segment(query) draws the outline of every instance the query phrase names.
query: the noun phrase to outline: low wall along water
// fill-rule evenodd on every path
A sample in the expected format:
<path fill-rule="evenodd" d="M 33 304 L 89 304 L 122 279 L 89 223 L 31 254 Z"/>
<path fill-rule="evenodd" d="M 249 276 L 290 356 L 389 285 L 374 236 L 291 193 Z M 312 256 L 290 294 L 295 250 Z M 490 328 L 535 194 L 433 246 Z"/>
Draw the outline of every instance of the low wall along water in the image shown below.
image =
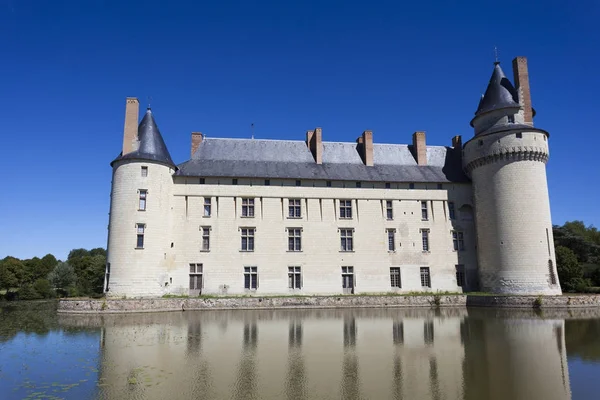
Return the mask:
<path fill-rule="evenodd" d="M 264 297 L 182 298 L 128 299 L 66 299 L 59 301 L 58 312 L 65 313 L 119 313 L 197 310 L 242 309 L 279 309 L 302 308 L 350 308 L 373 307 L 493 307 L 520 308 L 567 308 L 600 307 L 600 296 L 596 295 L 552 296 L 512 296 L 466 295 L 367 296 L 356 295 L 346 296 L 335 296 L 287 297 Z"/>

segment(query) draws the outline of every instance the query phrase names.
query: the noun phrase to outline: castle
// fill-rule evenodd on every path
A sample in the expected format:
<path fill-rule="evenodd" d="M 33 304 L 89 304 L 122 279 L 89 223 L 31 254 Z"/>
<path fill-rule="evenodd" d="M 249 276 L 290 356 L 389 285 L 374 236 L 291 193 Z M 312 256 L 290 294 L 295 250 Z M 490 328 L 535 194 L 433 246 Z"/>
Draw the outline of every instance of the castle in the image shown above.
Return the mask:
<path fill-rule="evenodd" d="M 414 132 L 411 145 L 374 143 L 372 131 L 364 131 L 355 142 L 326 142 L 320 127 L 306 132 L 306 141 L 208 138 L 197 132 L 191 134 L 191 159 L 178 165 L 173 162 L 149 107 L 138 126 L 140 104 L 136 98 L 127 99 L 122 153 L 111 163 L 113 169 L 105 289 L 108 297 L 154 297 L 167 294 L 188 295 L 299 295 L 407 292 L 482 291 L 503 294 L 562 294 L 556 271 L 545 163 L 548 159 L 548 133 L 534 126 L 526 58 L 513 59 L 514 87 L 497 61 L 488 85 L 471 122 L 475 135 L 463 144 L 460 136 L 453 137 L 451 146 L 427 146 L 425 132 Z"/>

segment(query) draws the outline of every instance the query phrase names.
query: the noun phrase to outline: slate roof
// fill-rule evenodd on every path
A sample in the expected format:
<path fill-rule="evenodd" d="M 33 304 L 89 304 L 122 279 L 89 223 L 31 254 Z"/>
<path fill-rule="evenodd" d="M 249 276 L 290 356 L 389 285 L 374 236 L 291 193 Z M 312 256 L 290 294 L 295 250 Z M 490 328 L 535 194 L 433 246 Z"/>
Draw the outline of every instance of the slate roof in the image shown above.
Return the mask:
<path fill-rule="evenodd" d="M 461 150 L 438 146 L 427 146 L 428 166 L 418 166 L 411 152 L 411 146 L 394 144 L 373 144 L 373 166 L 365 166 L 357 149 L 357 143 L 323 142 L 323 150 L 322 165 L 316 164 L 310 151 L 304 141 L 279 140 L 204 138 L 191 160 L 178 165 L 177 175 L 182 176 L 299 179 L 394 182 L 463 182 L 468 181 L 462 170 L 460 155 Z"/>
<path fill-rule="evenodd" d="M 498 61 L 494 65 L 494 69 L 485 93 L 480 101 L 475 115 L 476 115 L 498 109 L 510 107 L 520 107 L 516 90 L 504 73 Z"/>
<path fill-rule="evenodd" d="M 113 162 L 124 159 L 150 160 L 159 162 L 175 168 L 175 164 L 174 164 L 153 116 L 151 109 L 149 107 L 138 127 L 138 133 L 139 147 L 136 151 L 122 155 L 122 154 L 115 160 Z"/>

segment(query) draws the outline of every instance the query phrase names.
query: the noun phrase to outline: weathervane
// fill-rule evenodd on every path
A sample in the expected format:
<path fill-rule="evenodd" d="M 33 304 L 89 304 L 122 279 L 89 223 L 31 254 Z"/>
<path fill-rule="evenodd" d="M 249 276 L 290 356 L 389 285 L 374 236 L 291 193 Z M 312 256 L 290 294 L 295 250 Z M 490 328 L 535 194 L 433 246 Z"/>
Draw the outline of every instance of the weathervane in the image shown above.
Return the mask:
<path fill-rule="evenodd" d="M 147 108 L 150 109 L 151 109 L 151 103 L 152 97 L 150 96 L 147 97 L 148 103 L 148 104 Z"/>
<path fill-rule="evenodd" d="M 494 46 L 495 63 L 499 63 L 498 50 L 497 46 Z"/>
<path fill-rule="evenodd" d="M 251 138 L 254 139 L 254 123 L 251 123 Z"/>

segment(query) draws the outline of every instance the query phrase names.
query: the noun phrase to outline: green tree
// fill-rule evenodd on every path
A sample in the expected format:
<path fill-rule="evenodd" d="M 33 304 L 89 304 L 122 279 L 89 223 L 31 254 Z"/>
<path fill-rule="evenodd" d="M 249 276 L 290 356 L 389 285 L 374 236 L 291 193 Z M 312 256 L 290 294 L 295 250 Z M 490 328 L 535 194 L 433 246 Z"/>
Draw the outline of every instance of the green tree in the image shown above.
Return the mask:
<path fill-rule="evenodd" d="M 40 261 L 40 276 L 45 278 L 54 269 L 58 263 L 57 259 L 51 254 L 46 254 Z"/>
<path fill-rule="evenodd" d="M 59 262 L 55 267 L 53 271 L 49 274 L 47 279 L 54 288 L 58 290 L 56 291 L 64 295 L 68 292 L 71 287 L 75 286 L 77 278 L 74 268 L 67 262 Z"/>
<path fill-rule="evenodd" d="M 583 274 L 583 269 L 579 263 L 576 254 L 569 248 L 562 246 L 557 246 L 555 250 L 557 266 L 557 271 L 563 290 L 568 292 L 583 291 L 588 284 L 585 280 Z"/>
<path fill-rule="evenodd" d="M 49 298 L 53 297 L 54 293 L 52 290 L 50 282 L 46 279 L 44 278 L 40 278 L 35 281 L 33 285 L 33 289 L 37 292 L 40 297 L 45 298 Z"/>
<path fill-rule="evenodd" d="M 16 258 L 9 256 L 2 260 L 2 268 L 6 269 L 7 273 L 6 275 L 8 279 L 5 285 L 3 285 L 3 288 L 8 290 L 12 288 L 19 288 L 25 284 L 26 280 L 26 273 L 25 266 L 22 261 Z"/>
<path fill-rule="evenodd" d="M 106 258 L 102 255 L 97 255 L 93 256 L 87 255 L 79 258 L 72 258 L 69 263 L 72 265 L 78 278 L 77 287 L 80 295 L 91 295 L 103 293 L 104 278 L 105 272 Z"/>
<path fill-rule="evenodd" d="M 81 248 L 77 249 L 75 249 L 71 250 L 68 256 L 67 261 L 71 261 L 74 259 L 78 259 L 89 255 L 89 251 L 85 249 Z"/>
<path fill-rule="evenodd" d="M 8 291 L 12 288 L 16 287 L 18 284 L 18 280 L 10 264 L 7 262 L 10 257 L 0 260 L 0 290 L 4 289 Z"/>

